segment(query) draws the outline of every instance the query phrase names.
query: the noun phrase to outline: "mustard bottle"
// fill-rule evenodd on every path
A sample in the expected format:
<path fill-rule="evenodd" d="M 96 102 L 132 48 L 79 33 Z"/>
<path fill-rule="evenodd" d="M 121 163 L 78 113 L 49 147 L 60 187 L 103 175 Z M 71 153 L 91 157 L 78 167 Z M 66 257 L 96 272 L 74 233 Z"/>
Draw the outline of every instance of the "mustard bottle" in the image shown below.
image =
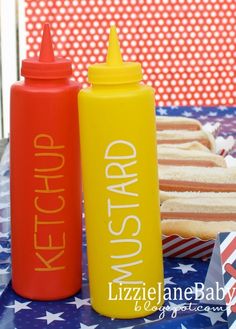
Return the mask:
<path fill-rule="evenodd" d="M 92 86 L 79 92 L 79 113 L 83 182 L 87 239 L 88 262 L 91 302 L 93 308 L 100 314 L 115 318 L 136 318 L 148 315 L 156 311 L 163 304 L 163 267 L 158 188 L 156 141 L 154 92 L 151 87 L 140 84 L 142 77 L 141 64 L 132 62 L 123 62 L 115 26 L 111 26 L 108 51 L 106 63 L 95 64 L 90 66 L 88 70 L 88 78 Z"/>

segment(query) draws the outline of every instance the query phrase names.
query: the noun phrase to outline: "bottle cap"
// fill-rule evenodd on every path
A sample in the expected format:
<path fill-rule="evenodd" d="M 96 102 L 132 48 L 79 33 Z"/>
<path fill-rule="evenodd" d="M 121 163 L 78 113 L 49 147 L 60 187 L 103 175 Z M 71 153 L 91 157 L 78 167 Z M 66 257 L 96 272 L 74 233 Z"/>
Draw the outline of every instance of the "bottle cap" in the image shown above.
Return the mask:
<path fill-rule="evenodd" d="M 122 84 L 138 82 L 142 80 L 142 71 L 141 64 L 136 62 L 123 62 L 120 49 L 119 42 L 115 26 L 111 26 L 110 30 L 108 51 L 106 61 L 106 63 L 102 63 L 96 64 L 89 66 L 88 71 L 88 79 L 91 84 L 109 85 L 112 84 Z"/>
<path fill-rule="evenodd" d="M 21 75 L 27 78 L 46 79 L 54 79 L 70 77 L 72 74 L 72 65 L 71 61 L 66 59 L 60 58 L 55 58 L 54 53 L 52 39 L 50 31 L 50 26 L 47 22 L 44 26 L 43 34 L 39 58 L 35 58 L 23 60 L 22 63 Z"/>

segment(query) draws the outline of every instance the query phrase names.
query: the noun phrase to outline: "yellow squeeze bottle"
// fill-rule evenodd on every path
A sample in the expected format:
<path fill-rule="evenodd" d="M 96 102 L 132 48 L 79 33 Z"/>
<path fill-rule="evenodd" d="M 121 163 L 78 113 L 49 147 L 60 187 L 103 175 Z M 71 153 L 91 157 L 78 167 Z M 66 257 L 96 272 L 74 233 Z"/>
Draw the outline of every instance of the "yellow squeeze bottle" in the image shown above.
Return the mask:
<path fill-rule="evenodd" d="M 91 87 L 83 90 L 79 94 L 79 113 L 82 161 L 83 184 L 87 238 L 88 262 L 91 302 L 93 308 L 103 315 L 115 318 L 132 318 L 143 317 L 156 311 L 163 303 L 163 267 L 158 187 L 154 92 L 151 87 L 140 84 L 142 78 L 141 65 L 138 63 L 122 62 L 116 30 L 113 25 L 110 32 L 107 62 L 90 66 L 88 73 Z"/>

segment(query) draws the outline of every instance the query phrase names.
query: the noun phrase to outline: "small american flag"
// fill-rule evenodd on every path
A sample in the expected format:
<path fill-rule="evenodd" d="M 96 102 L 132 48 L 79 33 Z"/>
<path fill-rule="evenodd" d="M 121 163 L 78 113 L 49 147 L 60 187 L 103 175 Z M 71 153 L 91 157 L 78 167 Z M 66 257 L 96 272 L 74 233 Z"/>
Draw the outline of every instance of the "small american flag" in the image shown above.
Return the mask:
<path fill-rule="evenodd" d="M 225 301 L 227 306 L 228 328 L 232 329 L 236 328 L 236 232 L 229 233 L 219 233 L 220 243 L 220 247 L 221 259 L 223 275 L 225 290 L 226 290 Z"/>

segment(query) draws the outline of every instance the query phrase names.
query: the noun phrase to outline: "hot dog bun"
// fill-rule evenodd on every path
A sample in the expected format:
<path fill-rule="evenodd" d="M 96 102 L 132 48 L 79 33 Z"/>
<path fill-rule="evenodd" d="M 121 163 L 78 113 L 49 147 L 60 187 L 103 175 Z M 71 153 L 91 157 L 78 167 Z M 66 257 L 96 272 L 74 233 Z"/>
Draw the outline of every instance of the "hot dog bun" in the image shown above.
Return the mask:
<path fill-rule="evenodd" d="M 236 192 L 190 192 L 182 192 L 168 191 L 164 191 L 160 190 L 160 202 L 162 203 L 167 200 L 172 199 L 176 199 L 182 198 L 180 199 L 191 198 L 217 198 L 215 197 L 224 198 L 234 198 L 236 201 Z"/>
<path fill-rule="evenodd" d="M 173 147 L 166 148 L 159 144 L 158 149 L 158 158 L 159 164 L 168 165 L 178 165 L 189 166 L 212 167 L 226 167 L 226 163 L 224 157 L 208 152 L 197 150 L 180 150 Z"/>
<path fill-rule="evenodd" d="M 198 120 L 190 118 L 183 117 L 169 116 L 157 116 L 156 119 L 156 126 L 159 131 L 162 130 L 188 130 L 192 131 L 201 130 L 202 128 L 201 124 Z"/>
<path fill-rule="evenodd" d="M 179 130 L 165 130 L 161 131 L 157 131 L 157 141 L 158 145 L 165 144 L 171 144 L 175 145 L 176 144 L 196 141 L 200 143 L 205 146 L 213 152 L 215 152 L 215 141 L 213 135 L 202 130 L 195 131 Z"/>
<path fill-rule="evenodd" d="M 158 149 L 160 147 L 171 148 L 172 150 L 173 146 L 175 149 L 182 150 L 198 150 L 210 153 L 213 153 L 209 149 L 200 143 L 196 141 L 192 141 L 194 142 L 189 142 L 177 144 L 173 145 L 174 144 L 167 144 L 163 143 L 160 145 L 158 145 Z"/>
<path fill-rule="evenodd" d="M 192 192 L 236 192 L 236 168 L 224 168 L 220 167 L 210 168 L 206 167 L 206 168 L 187 166 L 167 166 L 159 165 L 159 184 L 160 190 L 164 191 L 185 192 L 191 191 Z"/>
<path fill-rule="evenodd" d="M 198 237 L 202 239 L 214 239 L 218 232 L 225 232 L 236 231 L 236 205 L 233 198 L 223 198 L 219 197 L 205 198 L 182 198 L 170 199 L 163 202 L 161 207 L 162 229 L 163 234 L 168 235 L 176 234 L 185 238 L 194 237 Z"/>

